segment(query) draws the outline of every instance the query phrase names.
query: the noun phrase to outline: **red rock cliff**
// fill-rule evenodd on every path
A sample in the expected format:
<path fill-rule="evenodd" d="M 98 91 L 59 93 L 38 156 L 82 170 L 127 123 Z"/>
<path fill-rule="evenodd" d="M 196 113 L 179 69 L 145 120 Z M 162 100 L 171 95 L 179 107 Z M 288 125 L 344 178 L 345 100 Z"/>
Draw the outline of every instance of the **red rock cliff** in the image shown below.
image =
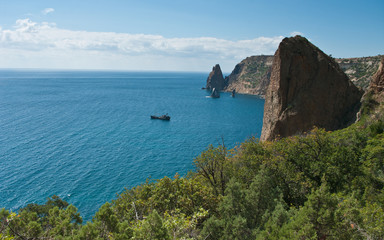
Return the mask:
<path fill-rule="evenodd" d="M 278 49 L 275 53 L 270 82 L 266 95 L 265 102 L 263 124 L 261 140 L 272 140 L 278 137 L 284 137 L 302 133 L 311 129 L 315 126 L 329 130 L 335 130 L 346 126 L 354 120 L 360 104 L 360 100 L 362 93 L 349 79 L 334 60 L 304 38 L 300 36 L 286 38 L 281 42 Z"/>
<path fill-rule="evenodd" d="M 384 58 L 382 58 L 378 69 L 376 73 L 374 75 L 372 79 L 372 82 L 370 83 L 369 90 L 370 91 L 373 93 L 376 100 L 376 101 L 380 102 L 384 102 Z"/>

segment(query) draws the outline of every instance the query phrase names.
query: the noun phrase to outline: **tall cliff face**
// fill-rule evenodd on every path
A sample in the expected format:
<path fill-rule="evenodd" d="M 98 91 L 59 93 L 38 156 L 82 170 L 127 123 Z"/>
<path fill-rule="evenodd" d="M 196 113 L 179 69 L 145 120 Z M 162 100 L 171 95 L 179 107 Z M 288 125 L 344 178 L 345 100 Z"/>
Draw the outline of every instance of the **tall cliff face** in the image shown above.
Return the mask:
<path fill-rule="evenodd" d="M 384 103 L 384 56 L 381 60 L 380 64 L 376 73 L 373 75 L 372 80 L 369 86 L 368 91 L 368 92 L 372 93 L 372 95 L 375 101 L 379 103 Z"/>
<path fill-rule="evenodd" d="M 257 95 L 264 97 L 268 86 L 272 67 L 273 60 L 273 56 L 263 56 L 254 56 L 248 57 L 237 64 L 231 74 L 227 77 L 225 79 L 226 84 L 225 91 L 230 91 L 235 90 L 239 93 Z"/>
<path fill-rule="evenodd" d="M 223 75 L 219 64 L 216 64 L 213 68 L 209 75 L 207 79 L 206 88 L 206 89 L 211 90 L 214 88 L 218 91 L 222 91 L 224 89 L 225 85 L 225 83 Z"/>
<path fill-rule="evenodd" d="M 283 39 L 274 57 L 270 82 L 265 99 L 265 105 L 261 140 L 272 140 L 278 137 L 284 137 L 289 136 L 307 131 L 311 129 L 315 126 L 329 130 L 333 130 L 341 128 L 347 125 L 353 121 L 359 108 L 362 92 L 352 83 L 334 60 L 312 44 L 306 39 L 300 36 Z"/>
<path fill-rule="evenodd" d="M 373 92 L 377 94 L 384 94 L 384 58 L 382 58 L 380 64 L 376 73 L 374 74 L 373 79 L 370 85 L 370 88 Z"/>

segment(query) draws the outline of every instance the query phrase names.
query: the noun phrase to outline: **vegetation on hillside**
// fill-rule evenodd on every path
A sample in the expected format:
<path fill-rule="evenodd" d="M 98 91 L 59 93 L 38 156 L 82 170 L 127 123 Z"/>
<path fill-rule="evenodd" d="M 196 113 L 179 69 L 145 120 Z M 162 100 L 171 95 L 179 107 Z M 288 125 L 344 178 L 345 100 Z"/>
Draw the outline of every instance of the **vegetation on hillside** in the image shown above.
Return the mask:
<path fill-rule="evenodd" d="M 261 142 L 255 138 L 251 138 L 233 149 L 227 149 L 224 145 L 210 146 L 193 161 L 197 169 L 184 177 L 177 175 L 172 178 L 165 177 L 154 181 L 148 181 L 131 189 L 127 189 L 114 200 L 103 205 L 89 222 L 84 224 L 76 208 L 54 195 L 44 205 L 30 204 L 16 212 L 0 209 L 0 239 L 384 239 L 384 121 L 384 110 L 372 111 L 365 115 L 360 122 L 342 130 L 329 132 L 316 128 L 304 135 L 292 137 L 270 142 Z"/>
<path fill-rule="evenodd" d="M 377 71 L 378 67 L 383 55 L 376 56 L 369 57 L 351 58 L 343 58 L 335 59 L 342 69 L 348 76 L 353 83 L 357 86 L 365 90 L 369 85 L 372 79 L 373 74 Z"/>
<path fill-rule="evenodd" d="M 241 76 L 240 80 L 244 81 L 249 82 L 251 88 L 255 88 L 259 86 L 260 82 L 263 78 L 269 78 L 268 73 L 271 69 L 271 66 L 267 66 L 265 62 L 263 61 L 251 61 L 246 63 L 246 70 L 244 74 Z"/>

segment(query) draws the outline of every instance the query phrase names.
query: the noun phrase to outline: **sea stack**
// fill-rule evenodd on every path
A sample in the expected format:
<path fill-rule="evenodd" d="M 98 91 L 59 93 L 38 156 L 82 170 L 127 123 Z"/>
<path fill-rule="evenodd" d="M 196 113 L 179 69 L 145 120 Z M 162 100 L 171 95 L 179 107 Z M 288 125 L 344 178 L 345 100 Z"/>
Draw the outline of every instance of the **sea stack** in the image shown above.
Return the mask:
<path fill-rule="evenodd" d="M 334 59 L 324 53 L 305 38 L 300 36 L 283 39 L 278 48 L 274 56 L 270 81 L 266 95 L 265 102 L 263 124 L 261 140 L 273 140 L 277 138 L 290 136 L 308 131 L 315 127 L 323 128 L 327 130 L 334 130 L 342 128 L 353 122 L 359 109 L 362 92 L 352 83 L 334 60 Z"/>
<path fill-rule="evenodd" d="M 209 90 L 213 90 L 215 87 L 216 91 L 221 91 L 224 89 L 225 85 L 225 83 L 223 75 L 219 64 L 216 64 L 213 68 L 209 75 L 207 79 L 206 89 Z"/>

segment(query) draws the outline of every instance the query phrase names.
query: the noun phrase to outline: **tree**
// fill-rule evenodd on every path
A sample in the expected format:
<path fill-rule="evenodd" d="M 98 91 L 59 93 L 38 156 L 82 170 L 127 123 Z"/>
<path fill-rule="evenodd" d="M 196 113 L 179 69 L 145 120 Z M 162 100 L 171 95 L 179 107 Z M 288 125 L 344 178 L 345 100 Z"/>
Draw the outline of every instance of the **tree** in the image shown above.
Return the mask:
<path fill-rule="evenodd" d="M 245 192 L 242 188 L 241 184 L 234 179 L 231 179 L 225 191 L 225 195 L 222 201 L 219 206 L 219 214 L 220 218 L 213 216 L 206 222 L 203 231 L 203 235 L 211 236 L 211 239 L 246 239 L 250 237 L 251 231 L 247 225 L 247 221 L 244 215 L 246 213 L 245 198 Z"/>
<path fill-rule="evenodd" d="M 152 210 L 154 211 L 149 215 L 147 219 L 141 221 L 141 223 L 137 226 L 135 226 L 133 234 L 133 238 L 135 239 L 148 240 L 156 239 L 161 240 L 166 240 L 171 239 L 167 229 L 164 224 L 162 219 L 156 210 Z"/>
<path fill-rule="evenodd" d="M 206 151 L 202 152 L 200 156 L 199 156 L 194 160 L 194 164 L 197 170 L 197 174 L 203 177 L 211 186 L 213 188 L 216 195 L 224 195 L 226 184 L 229 179 L 226 173 L 227 157 L 227 151 L 226 147 L 222 144 L 215 148 L 211 144 Z"/>
<path fill-rule="evenodd" d="M 20 210 L 18 215 L 13 216 L 7 220 L 7 224 L 8 232 L 10 233 L 18 239 L 56 238 L 74 236 L 81 225 L 82 219 L 76 208 L 72 205 L 68 205 L 68 203 L 64 201 L 57 196 L 53 196 L 52 198 L 48 198 L 47 202 L 41 205 L 37 204 L 30 204 Z"/>
<path fill-rule="evenodd" d="M 352 228 L 349 223 L 343 220 L 344 214 L 339 214 L 340 210 L 339 205 L 340 201 L 335 194 L 330 193 L 326 182 L 323 177 L 323 183 L 318 189 L 313 191 L 308 197 L 308 200 L 303 207 L 299 209 L 290 222 L 289 222 L 282 227 L 280 233 L 280 238 L 291 239 L 315 239 L 319 240 L 332 239 L 361 239 L 361 235 Z"/>
<path fill-rule="evenodd" d="M 225 195 L 219 206 L 218 212 L 218 216 L 211 217 L 206 223 L 202 234 L 209 235 L 216 239 L 251 239 L 254 231 L 255 233 L 257 229 L 263 229 L 269 215 L 275 208 L 278 203 L 283 205 L 282 195 L 273 180 L 266 170 L 261 170 L 255 177 L 248 189 L 234 178 L 230 180 L 225 191 Z"/>

